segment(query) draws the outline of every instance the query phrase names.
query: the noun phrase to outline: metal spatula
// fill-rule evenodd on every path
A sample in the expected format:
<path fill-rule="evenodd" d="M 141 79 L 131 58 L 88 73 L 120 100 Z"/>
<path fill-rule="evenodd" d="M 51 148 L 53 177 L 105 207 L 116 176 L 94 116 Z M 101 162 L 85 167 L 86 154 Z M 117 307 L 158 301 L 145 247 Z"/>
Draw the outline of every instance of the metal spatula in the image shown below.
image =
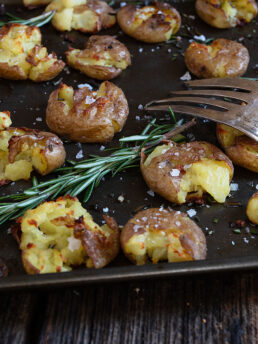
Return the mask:
<path fill-rule="evenodd" d="M 176 91 L 169 92 L 175 96 L 160 100 L 154 100 L 145 105 L 145 110 L 163 110 L 168 111 L 170 106 L 173 111 L 212 120 L 231 126 L 243 132 L 258 142 L 258 82 L 239 78 L 219 78 L 217 79 L 208 79 L 189 81 L 184 84 L 194 89 L 190 90 Z M 165 103 L 167 105 L 156 105 Z M 223 99 L 216 99 L 213 97 L 221 98 Z M 199 107 L 202 103 L 203 107 Z"/>

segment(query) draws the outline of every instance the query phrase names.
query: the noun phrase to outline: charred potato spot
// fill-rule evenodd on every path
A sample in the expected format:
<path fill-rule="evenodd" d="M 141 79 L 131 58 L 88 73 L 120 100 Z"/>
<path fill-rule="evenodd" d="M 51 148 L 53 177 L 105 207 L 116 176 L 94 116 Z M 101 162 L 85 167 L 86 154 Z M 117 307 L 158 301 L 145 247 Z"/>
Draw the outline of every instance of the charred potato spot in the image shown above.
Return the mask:
<path fill-rule="evenodd" d="M 16 225 L 21 234 L 20 239 L 20 248 L 22 252 L 22 259 L 25 270 L 28 274 L 45 273 L 62 272 L 71 270 L 73 266 L 78 266 L 84 264 L 89 267 L 101 268 L 114 259 L 118 252 L 119 248 L 119 231 L 116 222 L 108 217 L 107 222 L 110 226 L 106 225 L 99 227 L 93 220 L 91 216 L 81 205 L 77 198 L 66 196 L 53 201 L 43 203 L 33 210 L 28 210 L 23 217 L 18 220 Z"/>
<path fill-rule="evenodd" d="M 14 181 L 22 179 L 29 179 L 32 171 L 34 169 L 42 175 L 47 174 L 64 163 L 65 157 L 65 151 L 61 140 L 53 134 L 25 128 L 8 128 L 0 132 L 0 178 L 1 182 L 6 181 Z"/>
<path fill-rule="evenodd" d="M 55 91 L 51 94 L 48 102 L 46 120 L 50 129 L 59 134 L 67 137 L 74 141 L 87 142 L 103 142 L 111 140 L 116 132 L 121 131 L 126 121 L 129 112 L 127 100 L 122 90 L 110 82 L 106 81 L 100 85 L 99 91 L 90 91 L 86 86 L 74 92 L 73 88 L 63 84 Z"/>
<path fill-rule="evenodd" d="M 47 5 L 52 1 L 50 0 L 23 0 L 23 5 L 27 7 L 35 7 L 40 6 Z"/>
<path fill-rule="evenodd" d="M 117 18 L 119 24 L 122 30 L 127 34 L 133 37 L 138 40 L 150 43 L 162 42 L 168 40 L 179 30 L 181 23 L 181 19 L 180 15 L 176 9 L 169 4 L 160 2 L 156 2 L 152 5 L 150 5 L 139 8 L 133 5 L 128 5 L 123 7 L 118 11 Z"/>
<path fill-rule="evenodd" d="M 206 242 L 205 237 L 200 228 L 191 220 L 184 213 L 176 212 L 170 209 L 158 208 L 152 208 L 139 212 L 134 218 L 130 219 L 124 227 L 121 234 L 121 246 L 126 256 L 134 263 L 138 265 L 145 264 L 149 258 L 154 263 L 161 261 L 176 262 L 206 259 Z"/>
<path fill-rule="evenodd" d="M 53 0 L 46 9 L 46 11 L 50 11 L 55 10 L 56 12 L 52 19 L 52 23 L 55 28 L 60 31 L 71 31 L 72 29 L 79 30 L 83 32 L 91 33 L 100 31 L 102 29 L 108 28 L 112 26 L 116 23 L 115 12 L 106 2 L 97 0 Z"/>
<path fill-rule="evenodd" d="M 143 156 L 141 160 L 141 171 L 148 186 L 155 192 L 172 202 L 180 204 L 184 203 L 190 199 L 202 197 L 203 193 L 208 192 L 218 202 L 223 203 L 230 191 L 230 183 L 233 173 L 233 166 L 230 160 L 216 147 L 206 142 L 192 142 L 185 144 L 177 144 L 171 143 L 156 147 L 152 153 L 147 158 Z"/>
<path fill-rule="evenodd" d="M 216 130 L 218 140 L 220 144 L 226 153 L 233 162 L 238 165 L 248 169 L 254 172 L 258 173 L 258 142 L 250 138 L 243 133 L 238 130 L 223 124 L 217 124 L 217 132 Z"/>
<path fill-rule="evenodd" d="M 0 76 L 7 79 L 20 80 L 30 79 L 36 82 L 38 82 L 52 79 L 61 72 L 65 65 L 63 61 L 57 59 L 56 55 L 54 53 L 48 54 L 46 48 L 40 45 L 41 43 L 41 35 L 40 30 L 36 27 L 31 27 L 19 24 L 10 24 L 12 25 L 5 26 L 0 29 Z"/>
<path fill-rule="evenodd" d="M 201 19 L 205 21 L 209 25 L 219 28 L 227 28 L 234 27 L 238 25 L 242 25 L 248 23 L 256 17 L 258 10 L 255 0 L 197 0 L 195 6 L 197 12 Z"/>
<path fill-rule="evenodd" d="M 87 76 L 101 80 L 109 80 L 117 76 L 125 69 L 131 64 L 130 54 L 126 47 L 120 42 L 111 36 L 91 36 L 88 41 L 84 50 L 75 49 L 71 49 L 66 52 L 67 60 L 68 64 L 86 74 Z"/>
<path fill-rule="evenodd" d="M 185 62 L 188 69 L 199 78 L 220 78 L 240 76 L 244 74 L 247 68 L 250 59 L 248 51 L 242 44 L 225 39 L 218 39 L 213 41 L 211 45 L 206 45 L 195 42 L 191 43 L 185 52 Z"/>
<path fill-rule="evenodd" d="M 249 200 L 247 206 L 246 212 L 247 216 L 251 222 L 252 222 L 257 225 L 258 225 L 258 192 L 256 192 Z"/>

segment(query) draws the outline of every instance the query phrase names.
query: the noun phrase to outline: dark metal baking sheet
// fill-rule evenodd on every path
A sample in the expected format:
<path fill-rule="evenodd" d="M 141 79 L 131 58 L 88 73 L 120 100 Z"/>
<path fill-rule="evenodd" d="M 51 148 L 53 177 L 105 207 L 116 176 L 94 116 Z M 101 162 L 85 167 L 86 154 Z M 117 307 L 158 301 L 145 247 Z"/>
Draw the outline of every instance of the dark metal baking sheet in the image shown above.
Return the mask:
<path fill-rule="evenodd" d="M 9 276 L 0 280 L 0 290 L 6 289 L 62 286 L 67 285 L 141 278 L 148 278 L 189 274 L 258 268 L 258 237 L 243 229 L 241 234 L 235 234 L 229 227 L 229 222 L 239 219 L 246 219 L 245 208 L 248 199 L 255 191 L 258 179 L 255 173 L 236 167 L 233 181 L 239 185 L 239 190 L 232 193 L 231 201 L 242 203 L 243 207 L 228 208 L 224 205 L 214 204 L 208 207 L 189 206 L 196 209 L 200 226 L 207 235 L 208 254 L 207 260 L 197 262 L 149 264 L 141 267 L 133 266 L 121 253 L 114 262 L 104 269 L 96 270 L 83 268 L 66 273 L 29 276 L 25 274 L 21 262 L 19 250 L 16 243 L 8 231 L 9 224 L 2 226 L 0 233 L 0 255 L 7 263 L 9 270 Z M 118 26 L 100 33 L 116 35 L 119 40 L 125 43 L 132 55 L 132 66 L 112 81 L 122 88 L 126 95 L 130 106 L 130 115 L 123 131 L 111 143 L 103 145 L 107 148 L 117 146 L 119 137 L 140 133 L 147 123 L 155 116 L 160 122 L 170 118 L 163 113 L 149 114 L 140 109 L 142 104 L 166 96 L 171 89 L 183 89 L 183 82 L 179 79 L 186 71 L 182 53 L 190 41 L 182 36 L 188 32 L 185 25 L 189 25 L 191 35 L 202 33 L 207 37 L 222 37 L 241 41 L 249 50 L 251 58 L 246 76 L 258 77 L 256 60 L 258 56 L 257 33 L 257 20 L 246 26 L 227 30 L 219 30 L 208 26 L 195 16 L 193 0 L 172 2 L 182 15 L 183 25 L 178 34 L 183 39 L 176 44 L 145 44 L 123 34 Z M 57 83 L 62 77 L 62 81 L 75 87 L 79 84 L 88 83 L 94 86 L 101 84 L 70 68 L 51 81 L 38 84 L 27 81 L 16 81 L 0 80 L 0 110 L 12 111 L 13 126 L 25 126 L 42 130 L 48 130 L 45 121 L 45 111 L 49 94 L 57 87 Z M 108 207 L 110 215 L 115 217 L 121 226 L 131 217 L 136 209 L 142 206 L 155 207 L 164 204 L 183 211 L 190 209 L 187 205 L 173 206 L 157 195 L 153 197 L 147 193 L 148 189 L 137 168 L 119 174 L 114 178 L 106 177 L 86 206 L 96 220 L 101 221 L 102 208 Z M 66 34 L 57 32 L 50 24 L 42 28 L 43 44 L 63 58 L 69 45 L 82 49 L 89 35 L 73 31 L 67 35 L 75 42 L 68 41 Z M 196 126 L 188 132 L 189 137 L 207 141 L 217 144 L 214 123 L 198 120 Z M 18 0 L 4 1 L 9 11 L 22 17 L 34 16 L 43 10 L 25 11 Z M 103 154 L 100 144 L 82 144 L 85 159 L 89 153 Z M 1 194 L 18 191 L 30 185 L 26 182 L 17 182 L 1 189 Z M 74 159 L 81 148 L 80 143 L 65 144 L 68 159 Z M 126 200 L 121 204 L 116 199 L 122 193 Z M 212 221 L 215 217 L 220 220 L 217 224 Z"/>

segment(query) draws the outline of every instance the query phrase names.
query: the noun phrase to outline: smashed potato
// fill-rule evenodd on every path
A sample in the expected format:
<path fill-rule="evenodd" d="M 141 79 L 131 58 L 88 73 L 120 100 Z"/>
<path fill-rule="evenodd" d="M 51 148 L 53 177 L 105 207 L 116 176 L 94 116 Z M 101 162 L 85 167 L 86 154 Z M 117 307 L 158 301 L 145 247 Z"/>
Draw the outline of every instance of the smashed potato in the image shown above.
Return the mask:
<path fill-rule="evenodd" d="M 46 120 L 47 124 L 51 130 L 74 141 L 85 142 L 103 142 L 112 140 L 114 134 L 122 130 L 127 118 L 129 112 L 128 103 L 122 90 L 109 81 L 105 81 L 100 86 L 99 91 L 90 91 L 87 87 L 83 87 L 75 91 L 73 88 L 61 83 L 58 89 L 51 93 L 48 103 L 46 115 Z"/>
<path fill-rule="evenodd" d="M 147 185 L 154 191 L 170 201 L 178 204 L 182 204 L 191 199 L 201 198 L 205 192 L 209 193 L 218 203 L 223 203 L 230 191 L 230 183 L 233 173 L 233 165 L 227 156 L 215 146 L 209 143 L 196 141 L 190 143 L 182 144 L 178 144 L 170 142 L 166 144 L 156 147 L 152 153 L 147 158 L 143 153 L 141 159 L 141 171 Z"/>
<path fill-rule="evenodd" d="M 59 198 L 55 201 L 45 202 L 32 210 L 28 210 L 17 222 L 12 228 L 12 233 L 18 241 L 22 254 L 22 261 L 25 269 L 28 274 L 63 272 L 71 270 L 74 267 L 84 264 L 88 267 L 102 268 L 115 258 L 119 250 L 119 229 L 114 219 L 104 215 L 106 224 L 100 227 L 93 220 L 91 216 L 81 205 L 76 197 L 65 196 Z"/>
<path fill-rule="evenodd" d="M 55 10 L 56 12 L 52 19 L 52 23 L 55 28 L 60 31 L 70 31 L 73 29 L 81 31 L 87 33 L 94 33 L 99 31 L 103 29 L 109 28 L 116 23 L 115 11 L 104 1 L 94 0 L 54 0 L 46 7 L 46 12 L 49 11 Z"/>
<path fill-rule="evenodd" d="M 217 28 L 221 28 L 221 29 L 234 27 L 238 25 L 241 26 L 252 21 L 256 17 L 258 10 L 257 5 L 255 0 L 197 0 L 195 5 L 196 11 L 199 16 L 203 20 L 208 24 Z"/>
<path fill-rule="evenodd" d="M 186 65 L 190 72 L 199 78 L 220 78 L 241 76 L 246 72 L 250 58 L 248 50 L 242 44 L 226 39 L 218 39 L 213 41 L 211 45 L 207 45 L 194 42 L 191 43 L 185 52 L 184 56 Z"/>
<path fill-rule="evenodd" d="M 249 200 L 247 205 L 246 212 L 247 216 L 251 222 L 252 222 L 257 225 L 258 225 L 258 190 Z"/>
<path fill-rule="evenodd" d="M 33 7 L 31 8 L 45 5 L 47 5 L 53 0 L 23 0 L 23 5 L 27 7 Z"/>
<path fill-rule="evenodd" d="M 22 179 L 28 180 L 33 169 L 42 175 L 46 175 L 64 163 L 66 154 L 61 140 L 54 134 L 33 129 L 21 128 L 13 128 L 11 127 L 4 130 L 0 131 L 0 185 L 6 184 L 10 181 L 16 181 Z"/>
<path fill-rule="evenodd" d="M 139 8 L 138 6 L 130 4 L 119 9 L 117 16 L 118 23 L 122 30 L 127 34 L 138 40 L 149 43 L 154 43 L 166 41 L 179 30 L 181 23 L 181 17 L 177 10 L 168 3 L 160 2 L 154 2 L 153 4 Z"/>
<path fill-rule="evenodd" d="M 145 264 L 149 258 L 154 263 L 161 261 L 176 262 L 198 260 L 205 259 L 207 250 L 205 237 L 201 229 L 184 213 L 170 209 L 158 208 L 151 208 L 140 212 L 126 223 L 122 231 L 121 236 L 121 245 L 124 253 L 132 262 L 138 265 Z"/>
<path fill-rule="evenodd" d="M 39 82 L 49 80 L 57 76 L 63 69 L 65 65 L 63 61 L 57 59 L 55 53 L 48 54 L 47 49 L 41 45 L 41 35 L 40 30 L 36 27 L 18 24 L 4 25 L 0 30 L 0 77 L 8 79 L 21 80 L 31 79 L 32 81 Z"/>
<path fill-rule="evenodd" d="M 84 50 L 75 49 L 71 48 L 66 52 L 67 60 L 68 64 L 84 73 L 88 76 L 100 80 L 108 80 L 112 79 L 116 77 L 125 69 L 131 64 L 130 54 L 126 47 L 120 42 L 111 36 L 91 36 L 88 41 Z"/>
<path fill-rule="evenodd" d="M 216 131 L 218 140 L 224 150 L 231 160 L 236 164 L 243 167 L 255 172 L 258 173 L 258 142 L 247 136 L 240 131 L 236 129 L 223 124 L 217 124 L 217 129 Z"/>

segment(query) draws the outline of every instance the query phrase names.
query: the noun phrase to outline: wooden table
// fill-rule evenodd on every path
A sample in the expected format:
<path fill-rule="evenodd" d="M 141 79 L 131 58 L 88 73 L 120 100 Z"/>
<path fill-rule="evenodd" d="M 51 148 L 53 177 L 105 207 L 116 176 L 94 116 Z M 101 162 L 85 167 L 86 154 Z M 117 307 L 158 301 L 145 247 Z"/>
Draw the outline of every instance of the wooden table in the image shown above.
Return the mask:
<path fill-rule="evenodd" d="M 216 275 L 202 275 L 162 280 L 155 280 L 135 281 L 116 284 L 106 284 L 55 290 L 27 291 L 0 294 L 0 344 L 39 343 L 88 343 L 97 344 L 144 343 L 207 344 L 211 343 L 254 344 L 258 342 L 258 275 L 256 271 L 239 272 Z"/>

